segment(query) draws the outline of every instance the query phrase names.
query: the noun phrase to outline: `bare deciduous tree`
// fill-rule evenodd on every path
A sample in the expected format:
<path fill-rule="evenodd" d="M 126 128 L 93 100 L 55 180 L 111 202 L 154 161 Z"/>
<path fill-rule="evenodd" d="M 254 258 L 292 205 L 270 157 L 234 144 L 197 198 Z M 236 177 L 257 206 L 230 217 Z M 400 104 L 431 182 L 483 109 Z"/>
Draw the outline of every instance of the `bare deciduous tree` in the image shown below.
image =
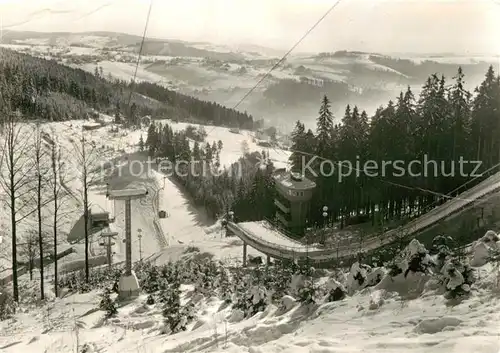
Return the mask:
<path fill-rule="evenodd" d="M 58 229 L 60 221 L 66 218 L 71 211 L 69 210 L 63 213 L 62 208 L 65 204 L 68 194 L 65 189 L 66 176 L 61 159 L 61 154 L 60 147 L 53 139 L 50 143 L 50 165 L 51 173 L 48 182 L 52 195 L 52 226 L 54 267 L 54 292 L 57 298 L 59 293 L 58 288 L 58 260 L 57 256 L 58 252 Z M 55 130 L 52 133 L 53 138 L 55 138 Z"/>
<path fill-rule="evenodd" d="M 33 271 L 35 267 L 35 262 L 38 254 L 37 247 L 37 236 L 34 231 L 30 231 L 22 237 L 21 243 L 17 243 L 18 249 L 18 254 L 21 261 L 25 261 L 28 268 L 29 275 L 30 281 L 33 280 Z"/>
<path fill-rule="evenodd" d="M 85 276 L 87 284 L 89 280 L 89 234 L 90 212 L 90 202 L 89 197 L 90 187 L 99 179 L 99 163 L 97 150 L 94 141 L 88 141 L 83 130 L 82 131 L 82 136 L 79 142 L 74 144 L 77 167 L 82 188 L 80 191 L 81 195 L 84 221 L 85 255 Z"/>
<path fill-rule="evenodd" d="M 40 258 L 39 268 L 40 274 L 40 297 L 43 301 L 45 297 L 44 286 L 44 241 L 42 228 L 43 222 L 43 217 L 42 213 L 43 209 L 50 201 L 50 197 L 46 197 L 48 190 L 47 184 L 48 178 L 48 174 L 50 170 L 48 155 L 43 147 L 43 138 L 41 128 L 39 123 L 37 122 L 33 136 L 33 168 L 35 179 L 35 186 L 34 186 L 36 210 L 37 214 L 39 256 Z"/>
<path fill-rule="evenodd" d="M 0 185 L 4 192 L 6 197 L 5 203 L 9 209 L 10 213 L 11 238 L 12 252 L 12 267 L 13 297 L 14 301 L 19 302 L 17 251 L 17 227 L 20 222 L 31 215 L 36 209 L 28 209 L 31 204 L 30 196 L 33 189 L 32 182 L 31 168 L 29 164 L 32 153 L 33 146 L 32 142 L 33 129 L 28 124 L 22 123 L 21 114 L 8 112 L 2 115 L 4 119 L 3 124 L 1 163 L 3 167 L 0 174 Z"/>

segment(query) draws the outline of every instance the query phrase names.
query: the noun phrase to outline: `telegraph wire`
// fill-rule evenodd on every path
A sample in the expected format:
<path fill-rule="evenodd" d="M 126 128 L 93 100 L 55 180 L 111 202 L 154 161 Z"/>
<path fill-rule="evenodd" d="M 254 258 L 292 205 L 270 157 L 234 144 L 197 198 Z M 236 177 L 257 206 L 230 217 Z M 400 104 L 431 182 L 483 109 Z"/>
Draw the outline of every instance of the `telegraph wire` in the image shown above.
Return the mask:
<path fill-rule="evenodd" d="M 312 31 L 337 7 L 343 0 L 337 0 L 313 25 L 281 58 L 278 62 L 276 62 L 266 74 L 253 86 L 251 88 L 237 103 L 232 109 L 237 109 L 245 99 L 247 99 L 260 84 L 289 56 L 293 50 L 302 43 L 305 38 L 309 36 Z M 211 133 L 215 128 L 214 126 L 207 134 L 207 135 Z"/>

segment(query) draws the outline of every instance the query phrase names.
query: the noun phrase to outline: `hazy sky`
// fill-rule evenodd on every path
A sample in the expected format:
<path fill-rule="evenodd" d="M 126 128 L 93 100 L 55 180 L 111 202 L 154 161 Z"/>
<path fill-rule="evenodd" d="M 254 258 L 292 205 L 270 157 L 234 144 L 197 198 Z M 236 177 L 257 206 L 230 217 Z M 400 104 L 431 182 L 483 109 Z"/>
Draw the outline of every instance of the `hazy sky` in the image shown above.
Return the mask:
<path fill-rule="evenodd" d="M 500 0 L 343 0 L 303 42 L 296 51 L 332 51 L 345 49 L 378 52 L 440 52 L 500 54 Z M 287 50 L 336 2 L 323 0 L 153 0 L 153 9 L 147 36 L 212 42 L 223 44 L 251 43 Z M 44 0 L 0 0 L 0 15 L 3 19 L 3 30 L 66 31 L 78 32 L 95 30 L 116 31 L 142 35 L 149 4 L 148 0 L 68 0 L 64 1 Z"/>

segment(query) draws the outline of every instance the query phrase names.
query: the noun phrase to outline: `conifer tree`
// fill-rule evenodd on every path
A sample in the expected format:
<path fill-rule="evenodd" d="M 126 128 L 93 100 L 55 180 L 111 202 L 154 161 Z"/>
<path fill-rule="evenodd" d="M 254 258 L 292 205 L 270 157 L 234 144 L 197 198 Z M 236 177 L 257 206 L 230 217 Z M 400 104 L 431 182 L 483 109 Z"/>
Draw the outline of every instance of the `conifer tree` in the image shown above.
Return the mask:
<path fill-rule="evenodd" d="M 319 116 L 317 122 L 317 127 L 316 144 L 317 148 L 316 150 L 316 154 L 321 157 L 328 157 L 329 152 L 331 147 L 330 145 L 332 138 L 333 125 L 332 114 L 330 110 L 330 102 L 326 95 L 325 95 L 322 100 L 321 106 L 319 112 Z"/>
<path fill-rule="evenodd" d="M 144 150 L 145 144 L 143 138 L 141 134 L 139 142 L 139 149 L 142 153 Z"/>
<path fill-rule="evenodd" d="M 291 136 L 292 144 L 292 153 L 289 159 L 292 167 L 290 168 L 294 171 L 300 171 L 302 168 L 302 164 L 303 152 L 305 144 L 305 126 L 299 121 L 297 121 L 294 129 Z"/>

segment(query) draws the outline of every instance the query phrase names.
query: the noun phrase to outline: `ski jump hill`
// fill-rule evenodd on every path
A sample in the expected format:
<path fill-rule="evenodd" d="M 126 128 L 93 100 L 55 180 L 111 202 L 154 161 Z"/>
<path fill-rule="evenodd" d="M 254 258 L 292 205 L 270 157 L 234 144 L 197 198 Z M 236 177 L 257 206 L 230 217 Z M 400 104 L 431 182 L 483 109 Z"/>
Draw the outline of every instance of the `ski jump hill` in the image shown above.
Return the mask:
<path fill-rule="evenodd" d="M 245 242 L 245 244 L 273 258 L 284 260 L 304 260 L 308 258 L 311 262 L 317 263 L 339 261 L 355 257 L 361 251 L 358 245 L 342 245 L 332 248 L 323 248 L 311 245 L 307 246 L 285 235 L 278 229 L 266 220 L 257 222 L 244 222 L 240 223 L 228 222 L 228 229 Z M 423 215 L 398 228 L 386 232 L 381 236 L 379 235 L 363 240 L 362 251 L 367 252 L 382 247 L 394 242 L 403 234 L 408 237 L 417 235 L 450 217 L 472 207 L 489 196 L 500 191 L 500 171 L 456 197 L 435 208 Z"/>

